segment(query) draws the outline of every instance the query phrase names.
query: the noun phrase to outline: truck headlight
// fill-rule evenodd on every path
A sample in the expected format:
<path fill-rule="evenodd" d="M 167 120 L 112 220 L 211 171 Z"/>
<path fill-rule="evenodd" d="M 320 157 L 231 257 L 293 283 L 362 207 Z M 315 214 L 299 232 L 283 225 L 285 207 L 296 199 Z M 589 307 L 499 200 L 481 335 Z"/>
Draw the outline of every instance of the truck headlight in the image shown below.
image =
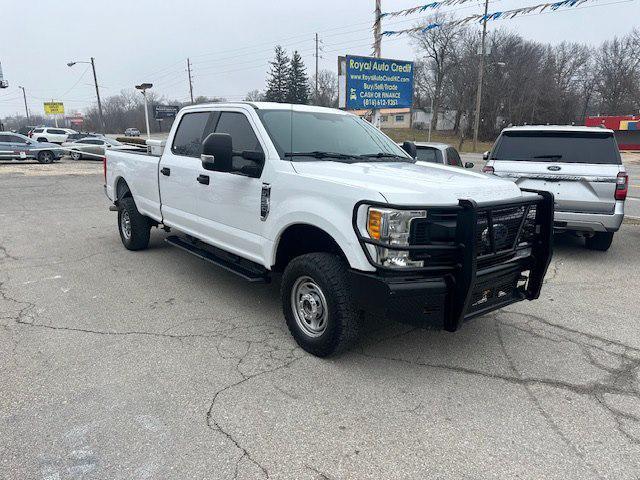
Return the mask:
<path fill-rule="evenodd" d="M 408 246 L 411 221 L 415 218 L 426 218 L 427 210 L 399 210 L 374 207 L 369 207 L 367 214 L 367 233 L 371 239 L 393 246 Z M 424 267 L 424 262 L 409 259 L 409 250 L 388 249 L 382 246 L 376 246 L 368 245 L 372 254 L 374 261 L 381 266 L 393 268 L 414 267 Z"/>

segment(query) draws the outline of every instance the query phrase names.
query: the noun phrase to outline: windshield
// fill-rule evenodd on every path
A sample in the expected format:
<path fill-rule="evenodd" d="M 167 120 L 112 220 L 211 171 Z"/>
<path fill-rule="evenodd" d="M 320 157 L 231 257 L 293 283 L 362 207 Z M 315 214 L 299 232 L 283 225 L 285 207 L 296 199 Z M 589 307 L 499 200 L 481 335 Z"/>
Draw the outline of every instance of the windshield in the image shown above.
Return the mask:
<path fill-rule="evenodd" d="M 550 162 L 596 164 L 620 164 L 621 160 L 614 137 L 610 132 L 594 133 L 590 132 L 526 131 L 507 131 L 502 134 L 490 158 L 495 160 Z"/>
<path fill-rule="evenodd" d="M 372 125 L 356 116 L 327 112 L 309 112 L 279 109 L 277 110 L 258 110 L 259 115 L 281 158 L 293 161 L 307 161 L 320 160 L 352 162 L 394 161 L 414 162 L 401 148 Z"/>
<path fill-rule="evenodd" d="M 119 146 L 123 144 L 121 142 L 112 139 L 106 138 L 103 139 L 104 142 L 113 146 Z"/>

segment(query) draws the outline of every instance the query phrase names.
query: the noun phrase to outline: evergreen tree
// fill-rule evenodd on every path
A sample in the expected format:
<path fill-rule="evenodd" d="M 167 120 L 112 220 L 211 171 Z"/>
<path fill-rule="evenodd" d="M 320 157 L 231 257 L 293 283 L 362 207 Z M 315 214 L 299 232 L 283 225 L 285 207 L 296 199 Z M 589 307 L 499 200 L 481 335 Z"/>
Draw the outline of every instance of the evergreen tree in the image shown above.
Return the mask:
<path fill-rule="evenodd" d="M 306 69 L 301 56 L 297 51 L 294 51 L 290 64 L 290 69 L 288 81 L 288 95 L 287 100 L 289 103 L 304 104 L 308 104 L 310 94 L 309 85 L 309 81 L 307 76 Z"/>
<path fill-rule="evenodd" d="M 265 101 L 278 102 L 282 103 L 287 101 L 288 95 L 289 78 L 291 69 L 290 61 L 282 47 L 278 45 L 275 48 L 275 56 L 274 61 L 270 62 L 271 66 L 267 82 L 267 89 L 265 93 Z"/>

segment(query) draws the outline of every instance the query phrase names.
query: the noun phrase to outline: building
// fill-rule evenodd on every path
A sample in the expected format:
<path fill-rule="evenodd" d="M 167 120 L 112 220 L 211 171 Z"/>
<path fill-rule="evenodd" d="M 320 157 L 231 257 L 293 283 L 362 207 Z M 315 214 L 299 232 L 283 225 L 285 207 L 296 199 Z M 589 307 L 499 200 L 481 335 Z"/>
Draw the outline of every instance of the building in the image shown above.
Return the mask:
<path fill-rule="evenodd" d="M 620 150 L 631 150 L 640 151 L 640 115 L 625 115 L 623 116 L 588 116 L 585 121 L 585 126 L 596 127 L 602 126 L 613 130 Z"/>
<path fill-rule="evenodd" d="M 401 109 L 380 109 L 380 127 L 385 128 L 394 129 L 411 128 L 411 109 L 407 108 Z M 368 121 L 372 121 L 372 110 L 352 110 L 351 113 L 353 113 Z"/>

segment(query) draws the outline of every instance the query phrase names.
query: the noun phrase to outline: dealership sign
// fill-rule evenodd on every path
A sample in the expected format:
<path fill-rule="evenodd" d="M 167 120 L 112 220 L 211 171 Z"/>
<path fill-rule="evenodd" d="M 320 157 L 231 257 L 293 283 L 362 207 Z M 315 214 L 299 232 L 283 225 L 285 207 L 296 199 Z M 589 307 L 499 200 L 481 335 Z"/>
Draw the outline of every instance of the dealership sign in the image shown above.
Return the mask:
<path fill-rule="evenodd" d="M 64 106 L 62 102 L 44 102 L 44 110 L 45 114 L 52 115 L 62 115 L 65 113 L 64 108 Z"/>
<path fill-rule="evenodd" d="M 174 118 L 177 114 L 180 109 L 180 106 L 160 105 L 154 105 L 154 119 Z"/>
<path fill-rule="evenodd" d="M 340 107 L 350 110 L 373 109 L 405 108 L 412 107 L 414 74 L 414 64 L 410 61 L 406 61 L 355 56 L 348 56 L 339 58 L 340 94 Z"/>

